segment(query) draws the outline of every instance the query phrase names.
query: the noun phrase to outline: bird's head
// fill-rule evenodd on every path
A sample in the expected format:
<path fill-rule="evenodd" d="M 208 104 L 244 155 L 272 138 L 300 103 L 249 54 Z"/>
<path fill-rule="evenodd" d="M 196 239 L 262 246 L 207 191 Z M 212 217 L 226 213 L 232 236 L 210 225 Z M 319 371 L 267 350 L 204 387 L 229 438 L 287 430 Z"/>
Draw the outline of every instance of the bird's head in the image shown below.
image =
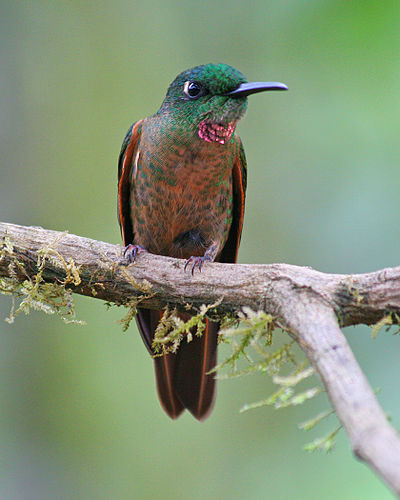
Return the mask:
<path fill-rule="evenodd" d="M 249 83 L 241 72 L 230 66 L 222 64 L 208 64 L 195 67 L 180 73 L 170 86 L 159 113 L 167 113 L 179 128 L 184 127 L 195 133 L 201 140 L 223 144 L 230 140 L 238 122 L 245 112 L 247 107 L 247 96 L 254 93 L 270 90 L 287 90 L 286 85 L 276 82 L 257 82 Z"/>

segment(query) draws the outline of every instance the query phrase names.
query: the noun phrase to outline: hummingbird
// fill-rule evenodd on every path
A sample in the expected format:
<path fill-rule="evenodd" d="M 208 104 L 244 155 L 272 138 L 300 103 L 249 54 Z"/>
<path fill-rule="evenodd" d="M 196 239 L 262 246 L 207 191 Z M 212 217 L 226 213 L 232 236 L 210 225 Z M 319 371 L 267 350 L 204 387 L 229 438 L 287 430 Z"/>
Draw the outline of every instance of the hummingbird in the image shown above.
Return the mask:
<path fill-rule="evenodd" d="M 287 86 L 278 82 L 248 82 L 242 73 L 229 65 L 220 63 L 196 66 L 179 74 L 170 85 L 159 110 L 153 115 L 136 122 L 129 128 L 122 145 L 118 163 L 118 217 L 124 245 L 124 255 L 131 263 L 143 252 L 185 259 L 184 271 L 201 272 L 206 262 L 236 263 L 243 225 L 247 171 L 245 155 L 241 140 L 235 132 L 238 121 L 246 112 L 248 95 L 266 91 L 287 90 Z M 205 330 L 201 337 L 194 335 L 191 342 L 182 341 L 176 353 L 155 356 L 153 345 L 154 335 L 163 312 L 138 307 L 136 321 L 143 341 L 154 360 L 156 384 L 161 405 L 169 417 L 176 419 L 186 408 L 197 420 L 204 420 L 209 415 L 214 405 L 216 380 L 211 370 L 216 366 L 219 323 L 207 319 Z M 188 313 L 179 313 L 184 322 L 191 318 Z"/>

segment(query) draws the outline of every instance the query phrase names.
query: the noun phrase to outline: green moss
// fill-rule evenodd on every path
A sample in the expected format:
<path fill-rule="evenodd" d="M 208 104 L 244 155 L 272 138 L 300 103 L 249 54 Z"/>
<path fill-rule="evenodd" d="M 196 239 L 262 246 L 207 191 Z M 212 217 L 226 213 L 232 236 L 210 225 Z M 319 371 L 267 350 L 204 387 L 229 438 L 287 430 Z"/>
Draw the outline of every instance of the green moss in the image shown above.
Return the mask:
<path fill-rule="evenodd" d="M 187 342 L 191 342 L 193 338 L 193 331 L 195 336 L 201 336 L 205 330 L 206 324 L 206 316 L 209 311 L 215 308 L 223 301 L 219 299 L 216 303 L 208 305 L 202 305 L 198 314 L 191 316 L 189 320 L 185 321 L 180 318 L 176 309 L 170 310 L 167 306 L 159 323 L 154 336 L 153 345 L 154 352 L 158 355 L 162 355 L 171 352 L 176 352 L 183 338 Z"/>
<path fill-rule="evenodd" d="M 273 317 L 261 311 L 255 312 L 248 308 L 244 308 L 239 314 L 239 320 L 231 318 L 222 327 L 220 333 L 221 341 L 230 344 L 233 352 L 217 367 L 219 380 L 255 374 L 264 374 L 272 377 L 272 382 L 278 387 L 274 392 L 262 400 L 246 404 L 239 411 L 243 412 L 271 405 L 275 410 L 303 404 L 324 392 L 321 384 L 314 384 L 308 387 L 301 387 L 302 383 L 309 382 L 315 374 L 307 359 L 299 362 L 299 355 L 294 352 L 297 343 L 292 339 L 282 344 L 282 336 L 287 334 L 283 331 L 279 335 L 280 347 L 275 347 L 276 340 L 274 333 L 275 326 Z M 318 438 L 303 447 L 308 451 L 324 450 L 329 451 L 334 447 L 334 439 L 341 426 L 326 436 Z M 298 426 L 303 430 L 310 430 L 335 412 L 331 409 L 317 415 Z"/>
<path fill-rule="evenodd" d="M 399 325 L 400 323 L 400 317 L 397 313 L 390 312 L 390 313 L 386 315 L 379 321 L 375 324 L 371 325 L 372 329 L 372 338 L 376 338 L 379 332 L 382 328 L 386 326 L 386 331 L 390 330 L 390 328 L 394 325 Z M 398 334 L 400 331 L 400 327 L 398 327 L 396 331 L 393 333 Z"/>
<path fill-rule="evenodd" d="M 341 430 L 342 426 L 340 425 L 333 431 L 325 436 L 321 438 L 317 438 L 303 447 L 304 450 L 309 452 L 322 451 L 328 452 L 332 451 L 335 445 L 335 438 L 338 432 Z"/>
<path fill-rule="evenodd" d="M 12 302 L 10 313 L 6 320 L 11 324 L 20 313 L 29 314 L 32 309 L 41 311 L 47 314 L 57 314 L 66 322 L 83 323 L 76 320 L 75 309 L 71 290 L 65 287 L 69 285 L 79 285 L 81 281 L 78 268 L 71 258 L 66 261 L 57 251 L 56 246 L 59 239 L 51 244 L 43 247 L 37 252 L 37 273 L 31 278 L 24 269 L 24 264 L 17 259 L 11 240 L 5 237 L 0 248 L 0 260 L 6 258 L 10 260 L 9 269 L 10 277 L 0 278 L 0 292 L 11 296 Z M 64 279 L 57 283 L 46 283 L 43 278 L 46 261 L 55 261 L 63 267 L 66 275 Z M 19 277 L 21 273 L 27 276 L 22 282 Z"/>

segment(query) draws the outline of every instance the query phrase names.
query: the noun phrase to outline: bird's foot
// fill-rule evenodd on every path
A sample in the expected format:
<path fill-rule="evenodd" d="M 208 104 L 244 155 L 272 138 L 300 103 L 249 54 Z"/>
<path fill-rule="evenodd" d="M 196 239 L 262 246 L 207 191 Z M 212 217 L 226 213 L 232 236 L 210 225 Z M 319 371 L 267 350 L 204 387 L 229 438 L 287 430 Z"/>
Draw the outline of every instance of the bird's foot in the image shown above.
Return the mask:
<path fill-rule="evenodd" d="M 206 253 L 204 256 L 192 256 L 186 260 L 185 266 L 184 267 L 184 271 L 186 271 L 186 269 L 189 264 L 192 264 L 191 269 L 191 274 L 194 275 L 194 273 L 196 266 L 197 266 L 200 272 L 201 272 L 203 264 L 207 261 L 212 262 L 213 260 L 211 256 Z"/>
<path fill-rule="evenodd" d="M 135 262 L 136 258 L 137 255 L 144 252 L 148 252 L 146 248 L 140 245 L 129 244 L 124 248 L 123 252 L 123 256 L 131 263 Z"/>

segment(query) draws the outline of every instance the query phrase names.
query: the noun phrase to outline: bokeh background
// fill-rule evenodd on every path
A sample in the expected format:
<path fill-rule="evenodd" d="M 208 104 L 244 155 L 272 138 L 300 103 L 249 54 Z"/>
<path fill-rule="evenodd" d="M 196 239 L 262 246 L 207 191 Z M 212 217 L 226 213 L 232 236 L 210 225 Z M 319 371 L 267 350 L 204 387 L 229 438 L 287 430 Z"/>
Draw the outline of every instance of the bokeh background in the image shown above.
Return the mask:
<path fill-rule="evenodd" d="M 400 162 L 400 5 L 396 2 L 361 2 L 281 0 L 227 1 L 58 1 L 8 2 L 0 2 L 1 106 L 0 220 L 61 230 L 115 243 L 121 242 L 116 216 L 116 161 L 123 135 L 132 122 L 157 111 L 170 81 L 182 70 L 201 63 L 224 62 L 239 68 L 250 80 L 278 80 L 289 84 L 290 92 L 251 96 L 247 115 L 239 127 L 249 165 L 248 195 L 240 261 L 250 263 L 286 262 L 338 273 L 365 272 L 399 264 Z M 324 395 L 302 407 L 278 411 L 267 408 L 241 414 L 237 411 L 245 403 L 261 399 L 273 391 L 269 377 L 257 376 L 220 382 L 215 412 L 201 425 L 187 414 L 174 423 L 163 414 L 155 394 L 152 363 L 133 326 L 124 335 L 118 322 L 125 312 L 117 308 L 108 311 L 100 301 L 76 297 L 78 315 L 87 326 L 64 325 L 60 319 L 36 313 L 18 319 L 12 326 L 3 321 L 10 308 L 10 299 L 0 296 L 0 498 L 5 499 L 261 499 L 389 499 L 392 495 L 368 468 L 354 459 L 344 432 L 339 435 L 336 450 L 329 455 L 305 453 L 300 447 L 335 426 L 335 419 L 308 435 L 297 429 L 297 423 L 327 407 Z M 361 364 L 395 426 L 400 426 L 400 399 L 398 387 L 399 338 L 383 331 L 374 341 L 367 327 L 347 329 L 346 334 Z"/>

